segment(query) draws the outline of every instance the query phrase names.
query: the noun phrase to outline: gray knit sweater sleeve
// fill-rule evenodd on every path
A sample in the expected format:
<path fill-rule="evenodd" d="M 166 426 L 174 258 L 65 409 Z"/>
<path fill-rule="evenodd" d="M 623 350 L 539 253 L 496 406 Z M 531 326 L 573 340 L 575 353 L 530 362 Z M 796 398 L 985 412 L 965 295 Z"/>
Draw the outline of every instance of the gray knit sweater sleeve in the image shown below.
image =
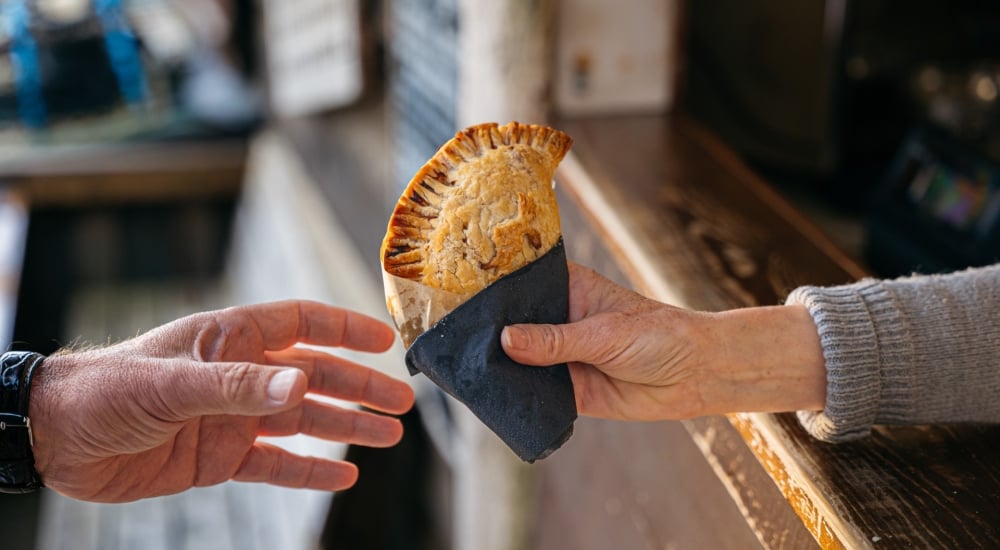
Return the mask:
<path fill-rule="evenodd" d="M 1000 264 L 943 275 L 915 276 L 891 280 L 864 280 L 846 286 L 798 288 L 787 297 L 786 304 L 805 304 L 818 328 L 827 370 L 827 401 L 823 412 L 798 412 L 801 423 L 815 437 L 828 441 L 843 441 L 866 436 L 874 424 L 914 424 L 964 422 L 1000 422 Z"/>

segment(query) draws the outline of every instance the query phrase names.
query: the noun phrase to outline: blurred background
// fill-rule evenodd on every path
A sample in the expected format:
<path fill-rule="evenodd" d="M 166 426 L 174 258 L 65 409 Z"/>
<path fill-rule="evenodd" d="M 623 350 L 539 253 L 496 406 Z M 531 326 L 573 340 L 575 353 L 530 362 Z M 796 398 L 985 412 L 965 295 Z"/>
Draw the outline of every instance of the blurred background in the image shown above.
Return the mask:
<path fill-rule="evenodd" d="M 618 117 L 689 117 L 706 127 L 876 276 L 943 271 L 996 262 L 1000 243 L 1000 4 L 974 1 L 728 0 L 689 3 L 682 0 L 295 0 L 3 0 L 0 4 L 0 344 L 47 353 L 68 345 L 115 342 L 198 310 L 287 297 L 318 299 L 385 317 L 377 253 L 389 213 L 410 176 L 459 128 L 483 121 L 550 122 Z M 527 514 L 537 470 L 517 462 L 446 397 L 412 378 L 420 404 L 405 420 L 409 433 L 399 448 L 373 451 L 294 439 L 282 443 L 308 452 L 350 457 L 363 467 L 360 486 L 339 495 L 232 484 L 122 506 L 72 502 L 51 493 L 0 498 L 3 549 L 226 548 L 554 548 Z M 407 380 L 399 347 L 384 356 L 356 358 Z"/>

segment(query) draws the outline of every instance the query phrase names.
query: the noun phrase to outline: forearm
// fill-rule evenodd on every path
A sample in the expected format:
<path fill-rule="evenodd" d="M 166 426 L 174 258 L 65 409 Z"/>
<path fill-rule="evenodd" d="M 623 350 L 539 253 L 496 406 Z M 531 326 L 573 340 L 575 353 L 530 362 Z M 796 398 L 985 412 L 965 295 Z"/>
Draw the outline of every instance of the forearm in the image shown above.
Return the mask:
<path fill-rule="evenodd" d="M 823 409 L 826 392 L 826 374 L 817 329 L 807 310 L 801 306 L 774 306 L 738 309 L 710 314 L 701 339 L 701 346 L 709 360 L 704 365 L 705 382 L 699 385 L 702 401 L 718 409 L 706 412 L 773 412 Z"/>

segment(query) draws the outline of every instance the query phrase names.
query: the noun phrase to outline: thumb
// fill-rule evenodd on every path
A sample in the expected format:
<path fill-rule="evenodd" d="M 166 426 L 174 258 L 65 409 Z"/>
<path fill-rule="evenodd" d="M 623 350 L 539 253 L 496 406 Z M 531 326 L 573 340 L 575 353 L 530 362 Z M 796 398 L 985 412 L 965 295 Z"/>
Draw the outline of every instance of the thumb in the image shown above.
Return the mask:
<path fill-rule="evenodd" d="M 545 366 L 568 362 L 576 362 L 595 363 L 600 351 L 595 347 L 598 342 L 581 322 L 567 324 L 520 324 L 505 327 L 501 334 L 501 343 L 508 356 L 515 361 L 528 365 Z"/>
<path fill-rule="evenodd" d="M 206 415 L 225 414 L 252 416 L 261 416 L 285 410 L 297 404 L 303 399 L 308 388 L 308 380 L 304 372 L 296 368 L 266 366 L 249 363 L 202 363 L 185 361 L 182 368 L 171 369 L 171 375 L 158 378 L 159 384 L 155 384 L 162 402 L 178 421 Z"/>

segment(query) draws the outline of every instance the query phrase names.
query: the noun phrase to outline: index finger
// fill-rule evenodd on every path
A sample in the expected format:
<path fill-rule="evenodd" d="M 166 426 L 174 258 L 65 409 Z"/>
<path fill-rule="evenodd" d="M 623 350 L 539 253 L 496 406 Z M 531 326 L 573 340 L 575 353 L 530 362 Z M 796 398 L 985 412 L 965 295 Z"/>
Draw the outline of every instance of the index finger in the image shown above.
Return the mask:
<path fill-rule="evenodd" d="M 360 351 L 381 352 L 391 347 L 395 339 L 395 332 L 389 325 L 377 319 L 355 311 L 310 301 L 280 302 L 263 305 L 259 318 L 266 319 L 272 307 L 274 316 L 281 317 L 284 313 L 283 308 L 298 310 L 299 320 L 293 336 L 282 334 L 280 330 L 275 330 L 265 335 L 266 349 L 271 350 L 283 349 L 299 343 L 348 348 Z"/>
<path fill-rule="evenodd" d="M 281 350 L 299 343 L 347 348 L 361 351 L 380 352 L 389 348 L 394 343 L 394 333 L 390 327 L 381 321 L 357 312 L 312 301 L 291 300 L 240 307 L 230 313 L 234 323 L 257 329 L 263 341 L 263 350 Z M 223 310 L 224 315 L 232 310 Z"/>
<path fill-rule="evenodd" d="M 395 334 L 391 327 L 381 321 L 360 313 L 312 301 L 288 300 L 235 307 L 193 315 L 168 324 L 150 336 L 160 341 L 160 349 L 172 347 L 175 353 L 192 353 L 196 359 L 207 361 L 226 361 L 243 359 L 266 350 L 276 351 L 288 348 L 298 343 L 348 348 L 360 351 L 379 352 L 387 350 L 394 342 Z"/>

